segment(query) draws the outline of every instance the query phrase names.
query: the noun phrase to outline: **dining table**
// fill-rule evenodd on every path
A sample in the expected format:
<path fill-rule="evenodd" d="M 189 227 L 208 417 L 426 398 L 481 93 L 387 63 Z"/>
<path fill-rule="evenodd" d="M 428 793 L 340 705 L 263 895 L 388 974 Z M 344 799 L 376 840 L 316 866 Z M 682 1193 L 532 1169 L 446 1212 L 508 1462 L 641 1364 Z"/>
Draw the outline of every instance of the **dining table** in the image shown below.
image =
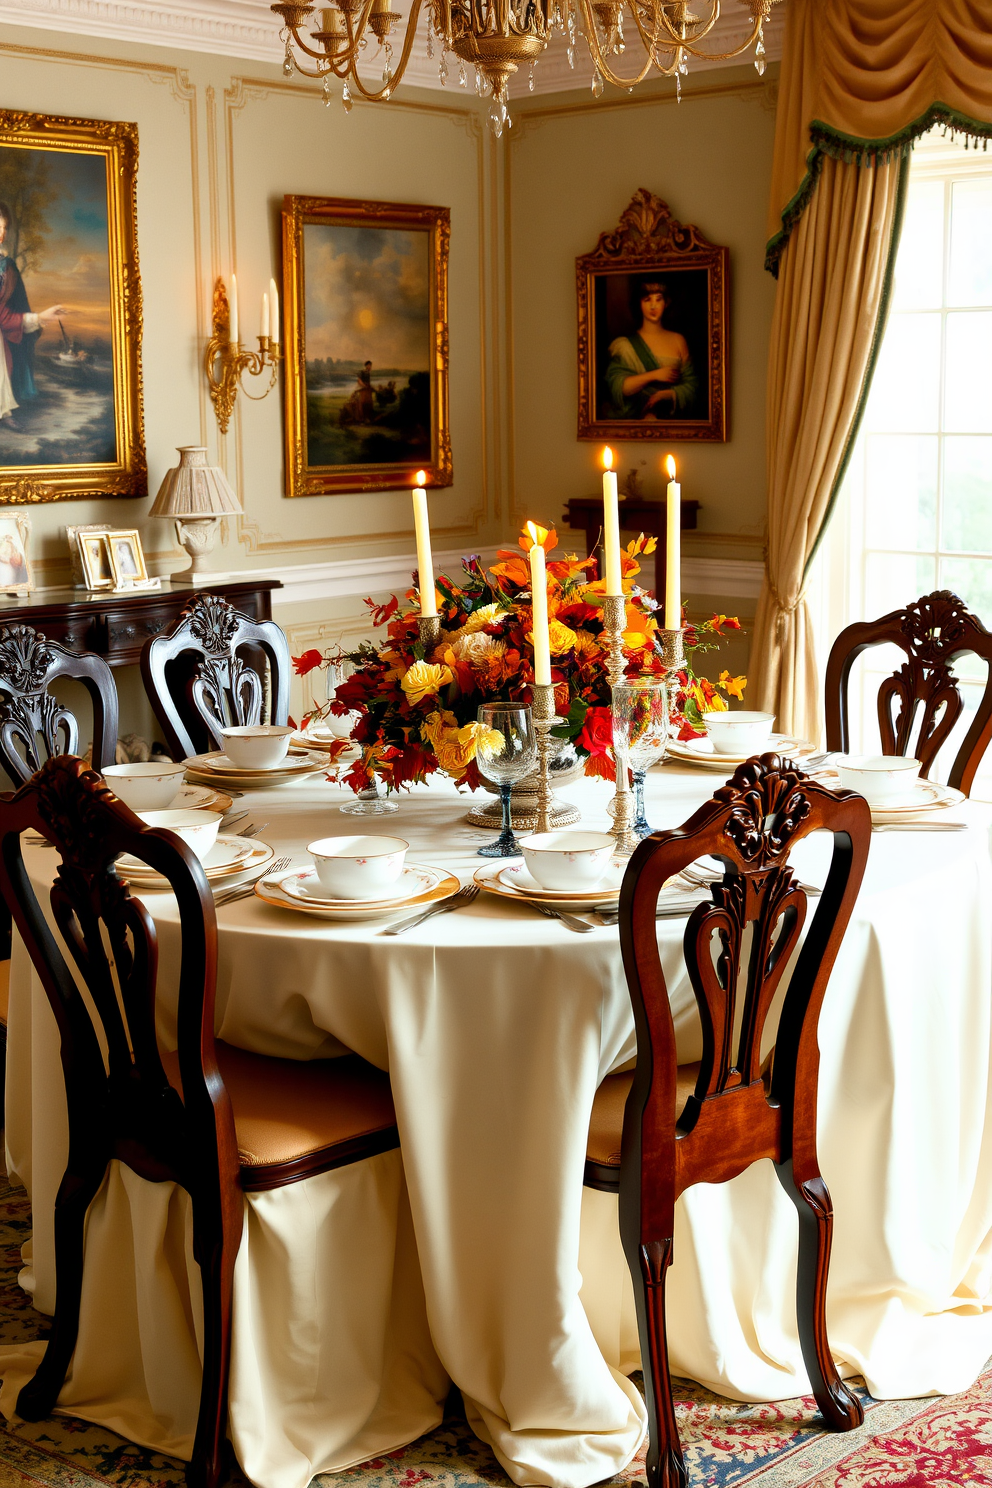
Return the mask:
<path fill-rule="evenodd" d="M 305 1488 L 312 1477 L 394 1451 L 438 1423 L 452 1382 L 461 1392 L 468 1421 L 514 1483 L 583 1488 L 619 1472 L 640 1449 L 646 1428 L 632 1287 L 619 1242 L 616 1196 L 583 1187 L 587 1129 L 597 1085 L 636 1056 L 634 1027 L 616 924 L 579 930 L 484 890 L 471 903 L 397 935 L 387 933 L 400 916 L 332 921 L 250 896 L 218 907 L 217 1035 L 247 1050 L 306 1061 L 354 1051 L 390 1074 L 401 1149 L 270 1193 L 245 1194 L 245 1230 L 236 1273 L 229 1432 L 244 1473 L 263 1488 Z M 880 1399 L 950 1393 L 970 1385 L 992 1349 L 992 807 L 970 800 L 943 814 L 966 829 L 874 831 L 863 884 L 820 1013 L 818 1152 L 836 1215 L 826 1314 L 832 1350 L 844 1376 L 860 1375 Z M 188 1457 L 199 1389 L 198 1284 L 186 1194 L 113 1164 L 89 1214 L 80 1343 L 58 1407 L 162 1451 Z M 697 1186 L 679 1198 L 667 1303 L 671 1370 L 735 1400 L 772 1402 L 809 1393 L 795 1318 L 797 1218 L 767 1159 L 726 1184 Z M 65 1109 L 55 1020 L 23 946 L 15 936 L 10 983 L 6 1125 L 7 1170 L 30 1191 L 34 1223 L 20 1279 L 42 1314 L 54 1307 L 53 1203 L 67 1153 Z M 340 813 L 351 792 L 322 773 L 246 794 L 234 804 L 275 851 L 303 869 L 313 840 L 353 832 L 398 836 L 409 844 L 408 861 L 444 869 L 466 884 L 487 861 L 477 855 L 488 834 L 464 820 L 474 798 L 440 775 L 399 794 L 396 813 L 361 818 Z M 654 830 L 678 827 L 724 783 L 720 775 L 668 759 L 648 773 L 644 801 Z M 680 1063 L 700 1058 L 702 1033 L 682 954 L 686 909 L 658 919 L 658 941 L 673 1011 Z M 159 1039 L 173 1048 L 181 926 L 171 893 L 141 891 L 159 934 Z M 582 776 L 561 789 L 589 830 L 607 830 L 612 785 Z M 9 1416 L 43 1345 L 0 1349 L 0 1408 Z M 831 838 L 815 833 L 792 853 L 797 876 L 814 891 L 825 879 Z M 42 903 L 56 854 L 40 845 L 23 850 Z"/>

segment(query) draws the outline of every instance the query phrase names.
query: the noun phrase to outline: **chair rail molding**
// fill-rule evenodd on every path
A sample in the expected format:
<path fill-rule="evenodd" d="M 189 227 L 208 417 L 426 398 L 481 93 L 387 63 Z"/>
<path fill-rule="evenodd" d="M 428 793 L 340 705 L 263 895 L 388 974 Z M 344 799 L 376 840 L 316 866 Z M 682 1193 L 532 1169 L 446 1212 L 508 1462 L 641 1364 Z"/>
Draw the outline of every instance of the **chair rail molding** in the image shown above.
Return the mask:
<path fill-rule="evenodd" d="M 411 586 L 411 575 L 417 564 L 416 552 L 409 552 L 385 557 L 239 570 L 229 576 L 240 581 L 278 578 L 283 588 L 272 590 L 271 601 L 274 609 L 335 598 L 372 596 L 386 591 L 402 592 Z M 759 597 L 764 571 L 762 562 L 684 557 L 682 565 L 683 587 L 686 594 L 742 599 Z M 465 548 L 434 552 L 435 573 L 459 573 Z M 498 546 L 478 549 L 478 555 L 486 566 L 495 560 Z"/>
<path fill-rule="evenodd" d="M 91 36 L 186 49 L 274 63 L 281 60 L 280 21 L 270 10 L 269 0 L 0 0 L 0 22 Z M 588 54 L 580 51 L 574 71 L 568 67 L 565 39 L 556 35 L 534 72 L 534 94 L 548 94 L 588 87 L 592 72 Z M 455 82 L 445 89 L 439 79 L 437 62 L 426 55 L 426 8 L 404 79 L 412 85 L 445 91 L 457 99 L 461 91 Z M 722 15 L 707 43 L 715 52 L 738 40 L 747 27 L 747 14 L 735 5 L 734 12 Z M 765 24 L 767 57 L 772 62 L 781 56 L 782 16 L 778 6 Z M 692 72 L 729 64 L 692 59 L 689 64 Z M 527 80 L 515 78 L 514 96 L 527 96 Z"/>

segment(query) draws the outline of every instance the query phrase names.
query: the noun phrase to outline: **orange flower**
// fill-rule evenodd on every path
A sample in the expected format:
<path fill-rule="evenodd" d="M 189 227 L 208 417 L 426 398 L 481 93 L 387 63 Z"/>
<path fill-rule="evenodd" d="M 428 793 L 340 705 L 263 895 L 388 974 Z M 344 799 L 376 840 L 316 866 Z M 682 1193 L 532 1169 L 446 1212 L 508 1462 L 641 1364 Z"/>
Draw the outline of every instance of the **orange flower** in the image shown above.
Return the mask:
<path fill-rule="evenodd" d="M 743 701 L 743 691 L 747 684 L 747 678 L 744 676 L 732 677 L 729 671 L 724 670 L 720 675 L 719 682 L 728 695 Z"/>

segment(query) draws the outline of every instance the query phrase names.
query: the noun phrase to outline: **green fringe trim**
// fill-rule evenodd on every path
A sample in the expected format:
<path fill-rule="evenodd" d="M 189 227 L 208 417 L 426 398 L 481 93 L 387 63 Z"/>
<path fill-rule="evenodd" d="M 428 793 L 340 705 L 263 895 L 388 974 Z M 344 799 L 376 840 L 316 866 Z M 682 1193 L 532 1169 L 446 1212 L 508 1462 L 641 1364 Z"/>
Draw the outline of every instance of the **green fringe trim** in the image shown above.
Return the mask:
<path fill-rule="evenodd" d="M 992 134 L 992 123 L 981 122 L 959 113 L 945 104 L 935 102 L 923 115 L 887 139 L 867 140 L 849 136 L 818 120 L 812 121 L 809 127 L 812 147 L 806 161 L 807 169 L 799 188 L 782 213 L 782 227 L 766 245 L 765 268 L 777 279 L 780 258 L 792 232 L 812 198 L 825 155 L 861 166 L 878 161 L 886 162 L 895 157 L 908 158 L 916 140 L 935 126 L 944 125 L 944 135 L 963 135 L 966 149 L 970 139 L 987 150 Z"/>

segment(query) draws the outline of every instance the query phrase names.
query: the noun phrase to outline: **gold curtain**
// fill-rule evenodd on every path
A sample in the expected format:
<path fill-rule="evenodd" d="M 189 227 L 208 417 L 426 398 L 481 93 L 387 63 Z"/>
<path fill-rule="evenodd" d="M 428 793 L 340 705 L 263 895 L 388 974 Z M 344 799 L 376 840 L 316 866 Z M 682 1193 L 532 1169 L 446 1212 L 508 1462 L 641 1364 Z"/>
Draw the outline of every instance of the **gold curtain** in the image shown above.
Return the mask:
<path fill-rule="evenodd" d="M 768 533 L 765 582 L 757 611 L 751 663 L 753 706 L 775 712 L 781 730 L 818 738 L 820 711 L 818 678 L 804 583 L 860 421 L 884 319 L 909 153 L 913 140 L 939 122 L 984 146 L 992 135 L 992 0 L 788 0 L 780 83 L 766 264 L 779 278 L 770 350 L 767 409 Z"/>
<path fill-rule="evenodd" d="M 778 730 L 817 740 L 820 732 L 819 687 L 809 612 L 804 597 L 805 572 L 831 503 L 867 383 L 888 290 L 892 244 L 906 167 L 900 158 L 859 167 L 829 158 L 825 159 L 816 190 L 783 255 L 772 328 L 767 401 L 768 535 L 765 582 L 757 610 L 751 662 L 753 706 L 776 714 Z"/>
<path fill-rule="evenodd" d="M 936 122 L 985 143 L 992 134 L 992 0 L 788 0 L 780 82 L 769 223 L 769 267 L 773 267 L 791 231 L 809 201 L 825 154 L 859 162 L 904 149 Z"/>

